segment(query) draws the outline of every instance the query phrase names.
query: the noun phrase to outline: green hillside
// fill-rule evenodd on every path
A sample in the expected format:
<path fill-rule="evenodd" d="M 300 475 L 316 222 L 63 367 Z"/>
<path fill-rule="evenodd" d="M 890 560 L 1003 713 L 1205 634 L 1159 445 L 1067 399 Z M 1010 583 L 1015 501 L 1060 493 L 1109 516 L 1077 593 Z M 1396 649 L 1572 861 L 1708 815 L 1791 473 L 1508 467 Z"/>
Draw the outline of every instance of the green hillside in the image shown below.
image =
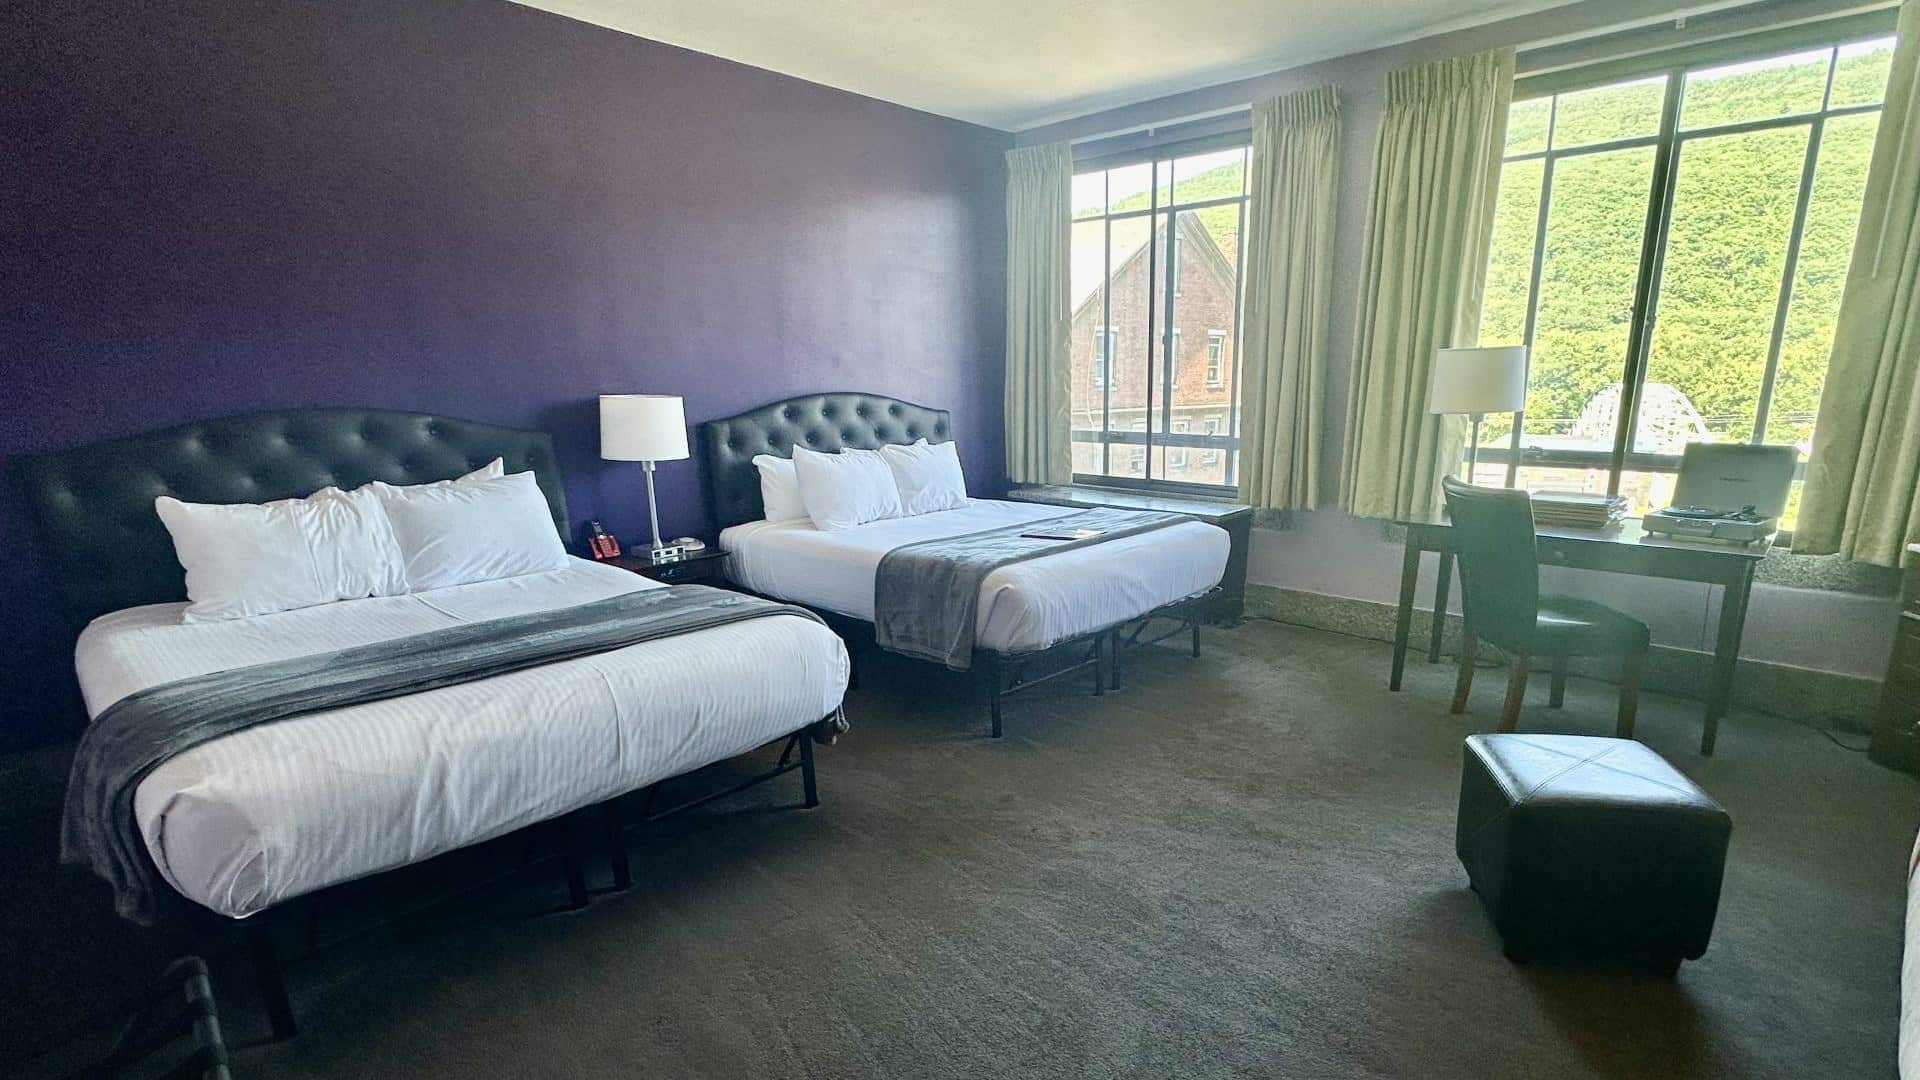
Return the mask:
<path fill-rule="evenodd" d="M 1175 177 L 1174 190 L 1169 193 L 1167 182 L 1161 181 L 1158 204 L 1166 207 L 1171 200 L 1181 205 L 1243 194 L 1243 164 L 1235 162 L 1202 172 L 1190 177 L 1183 174 Z M 1188 212 L 1197 216 L 1232 264 L 1237 258 L 1240 208 L 1235 204 L 1205 208 Z M 1146 209 L 1150 204 L 1151 191 L 1143 191 L 1113 203 L 1112 213 Z"/>
<path fill-rule="evenodd" d="M 1801 63 L 1742 70 L 1715 78 L 1693 77 L 1683 94 L 1674 202 L 1648 370 L 1649 381 L 1673 384 L 1691 400 L 1711 431 L 1731 440 L 1751 437 L 1811 126 L 1684 139 L 1686 131 L 1819 109 L 1827 75 L 1824 51 Z M 1566 434 L 1594 394 L 1620 378 L 1653 163 L 1651 146 L 1560 158 L 1555 165 L 1542 262 L 1527 429 L 1535 434 Z M 1818 402 L 1878 118 L 1873 112 L 1826 121 L 1794 275 L 1767 440 L 1795 443 L 1808 437 Z M 1503 171 L 1480 340 L 1488 344 L 1522 341 L 1544 163 L 1534 160 L 1509 163 Z M 1663 79 L 1561 95 L 1552 135 L 1558 149 L 1651 135 L 1658 130 Z M 1841 106 L 1876 102 L 1885 86 L 1890 46 L 1844 54 L 1835 72 L 1833 104 Z M 1508 154 L 1542 151 L 1548 139 L 1549 100 L 1517 102 L 1509 124 Z"/>

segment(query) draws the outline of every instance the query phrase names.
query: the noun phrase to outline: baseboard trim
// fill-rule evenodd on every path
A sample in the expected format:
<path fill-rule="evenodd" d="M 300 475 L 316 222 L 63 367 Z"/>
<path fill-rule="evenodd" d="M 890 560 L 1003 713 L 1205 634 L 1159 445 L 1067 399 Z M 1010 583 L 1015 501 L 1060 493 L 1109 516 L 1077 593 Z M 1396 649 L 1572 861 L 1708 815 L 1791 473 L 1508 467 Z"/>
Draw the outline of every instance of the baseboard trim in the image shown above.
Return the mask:
<path fill-rule="evenodd" d="M 1881 684 L 1874 679 L 1744 658 L 1739 661 L 1734 682 L 1734 703 L 1739 707 L 1797 719 L 1826 720 L 1841 718 L 1857 721 L 1865 731 L 1880 699 Z M 1388 642 L 1393 640 L 1396 610 L 1392 604 L 1249 583 L 1246 588 L 1246 616 Z M 1712 655 L 1700 651 L 1657 645 L 1652 649 L 1644 679 L 1647 689 L 1697 699 L 1710 674 Z M 1430 637 L 1432 609 L 1416 608 L 1409 646 L 1409 663 L 1424 663 Z M 1584 676 L 1613 682 L 1618 670 L 1611 661 L 1575 661 L 1571 670 Z M 1442 654 L 1456 657 L 1462 620 L 1449 614 L 1443 634 Z"/>

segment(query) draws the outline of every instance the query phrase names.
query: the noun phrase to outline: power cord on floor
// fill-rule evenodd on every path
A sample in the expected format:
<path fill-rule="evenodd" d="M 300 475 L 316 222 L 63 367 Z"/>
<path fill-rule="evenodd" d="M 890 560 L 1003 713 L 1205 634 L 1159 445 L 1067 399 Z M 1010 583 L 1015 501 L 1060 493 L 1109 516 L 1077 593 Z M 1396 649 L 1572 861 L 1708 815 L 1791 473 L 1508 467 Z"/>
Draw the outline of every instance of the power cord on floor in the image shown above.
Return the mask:
<path fill-rule="evenodd" d="M 1870 748 L 1870 736 L 1864 741 L 1857 744 L 1843 739 L 1837 732 L 1859 734 L 1862 723 L 1858 718 L 1835 714 L 1830 714 L 1813 720 L 1794 718 L 1795 723 L 1819 733 L 1836 746 L 1854 753 L 1868 753 Z"/>

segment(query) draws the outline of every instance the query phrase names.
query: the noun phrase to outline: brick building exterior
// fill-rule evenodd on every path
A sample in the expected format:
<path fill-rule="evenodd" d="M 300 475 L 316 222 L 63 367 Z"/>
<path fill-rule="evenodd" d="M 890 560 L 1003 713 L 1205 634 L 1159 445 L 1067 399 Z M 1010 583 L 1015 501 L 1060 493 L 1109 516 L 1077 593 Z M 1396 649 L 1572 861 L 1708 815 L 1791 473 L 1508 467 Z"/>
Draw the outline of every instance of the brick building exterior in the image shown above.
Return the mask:
<path fill-rule="evenodd" d="M 1161 350 L 1147 339 L 1149 293 L 1164 291 L 1164 281 L 1150 270 L 1147 244 L 1126 255 L 1112 276 L 1113 301 L 1109 312 L 1104 282 L 1076 303 L 1071 330 L 1072 426 L 1076 431 L 1101 430 L 1104 395 L 1113 431 L 1149 431 L 1148 400 L 1150 379 L 1153 391 L 1151 430 L 1159 431 Z M 1230 399 L 1234 389 L 1237 295 L 1232 257 L 1193 213 L 1176 216 L 1175 338 L 1171 430 L 1176 433 L 1231 434 Z M 1154 478 L 1197 483 L 1225 483 L 1227 450 L 1170 447 L 1154 449 Z M 1145 447 L 1115 444 L 1112 448 L 1108 475 L 1139 477 L 1145 475 Z M 1091 474 L 1103 473 L 1099 443 L 1075 442 L 1074 471 Z M 1164 260 L 1166 229 L 1162 223 L 1153 241 L 1154 260 Z M 1098 340 L 1103 319 L 1111 320 L 1106 353 L 1103 357 Z M 1154 336 L 1163 332 L 1157 316 Z"/>

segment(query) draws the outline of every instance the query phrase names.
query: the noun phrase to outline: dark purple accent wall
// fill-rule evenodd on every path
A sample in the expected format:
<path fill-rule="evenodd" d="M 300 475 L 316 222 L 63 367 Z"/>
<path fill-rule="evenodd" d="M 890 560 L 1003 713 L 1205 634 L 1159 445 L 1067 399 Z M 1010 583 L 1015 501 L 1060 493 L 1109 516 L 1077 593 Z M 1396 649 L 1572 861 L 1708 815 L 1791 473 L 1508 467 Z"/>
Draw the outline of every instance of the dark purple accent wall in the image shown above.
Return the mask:
<path fill-rule="evenodd" d="M 692 423 L 800 392 L 862 389 L 952 409 L 966 469 L 977 490 L 1003 486 L 1004 135 L 494 0 L 188 0 L 146 5 L 67 0 L 15 9 L 0 52 L 0 458 L 226 413 L 307 404 L 365 405 L 432 412 L 553 431 L 561 452 L 575 521 L 598 516 L 627 539 L 647 528 L 640 467 L 597 460 L 595 396 L 602 392 L 683 393 Z M 70 637 L 48 598 L 15 481 L 0 496 L 1 742 L 16 746 L 74 730 Z M 663 530 L 705 532 L 693 461 L 659 467 Z"/>

